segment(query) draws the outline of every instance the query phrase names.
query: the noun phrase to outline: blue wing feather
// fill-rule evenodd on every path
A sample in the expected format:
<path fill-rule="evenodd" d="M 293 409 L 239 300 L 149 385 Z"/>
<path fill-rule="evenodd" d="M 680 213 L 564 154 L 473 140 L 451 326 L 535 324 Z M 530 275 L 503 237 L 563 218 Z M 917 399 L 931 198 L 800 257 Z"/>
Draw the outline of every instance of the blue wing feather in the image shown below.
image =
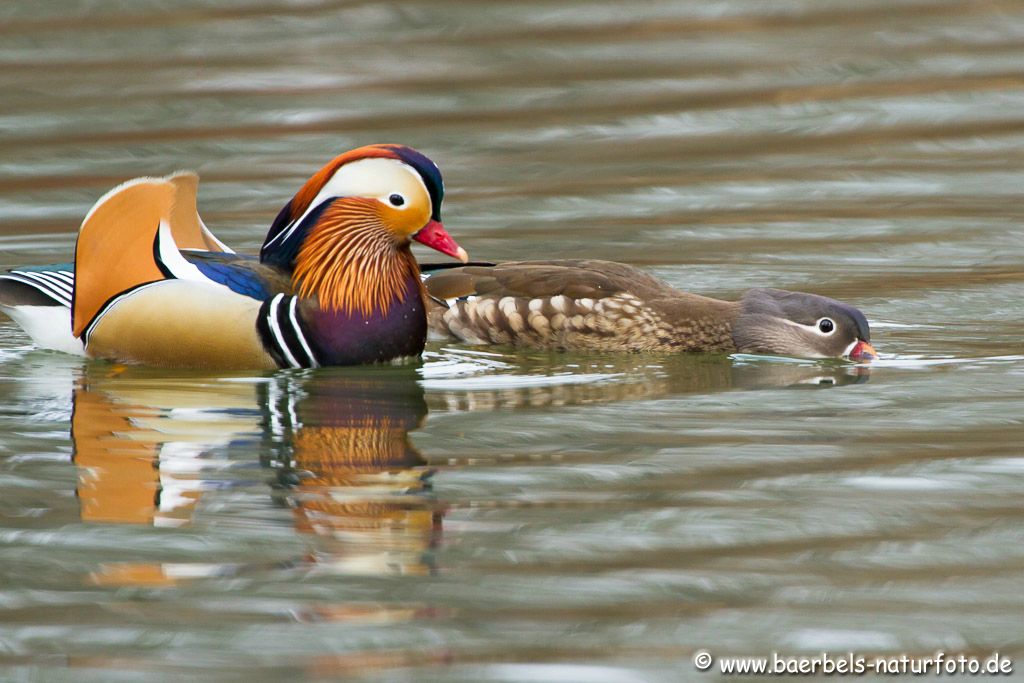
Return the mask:
<path fill-rule="evenodd" d="M 74 273 L 74 263 L 60 263 L 56 264 L 36 265 L 19 267 L 17 270 L 31 272 L 59 272 Z"/>
<path fill-rule="evenodd" d="M 191 262 L 207 277 L 211 280 L 229 287 L 234 292 L 259 300 L 264 300 L 270 297 L 271 293 L 268 283 L 251 270 L 246 269 L 239 264 L 231 261 L 216 261 L 205 259 L 194 259 L 187 255 L 185 256 Z M 257 261 L 247 257 L 241 257 L 236 260 L 246 260 Z"/>

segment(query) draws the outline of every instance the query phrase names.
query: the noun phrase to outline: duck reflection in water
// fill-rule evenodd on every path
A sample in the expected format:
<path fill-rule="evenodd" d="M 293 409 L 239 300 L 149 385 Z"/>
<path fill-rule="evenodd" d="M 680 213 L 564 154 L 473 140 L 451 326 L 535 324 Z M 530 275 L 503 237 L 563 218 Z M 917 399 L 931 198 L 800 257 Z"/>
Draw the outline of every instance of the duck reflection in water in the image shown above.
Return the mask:
<path fill-rule="evenodd" d="M 748 355 L 676 354 L 669 355 L 599 354 L 572 357 L 568 364 L 563 354 L 521 353 L 509 356 L 508 366 L 520 369 L 518 374 L 507 376 L 492 374 L 489 382 L 431 377 L 429 372 L 425 382 L 430 410 L 440 412 L 479 412 L 515 409 L 534 409 L 664 398 L 674 396 L 707 394 L 739 390 L 811 390 L 869 382 L 872 369 L 869 365 Z M 520 374 L 523 367 L 543 368 L 546 374 Z"/>
<path fill-rule="evenodd" d="M 440 530 L 441 514 L 426 496 L 430 471 L 424 458 L 411 442 L 408 433 L 423 425 L 428 411 L 416 372 L 407 369 L 365 368 L 328 371 L 276 397 L 277 405 L 267 402 L 271 433 L 281 446 L 262 451 L 267 454 L 286 453 L 287 460 L 264 463 L 278 470 L 277 487 L 294 511 L 296 529 L 343 543 L 345 552 L 331 550 L 315 559 L 318 565 L 328 564 L 344 573 L 428 573 L 428 555 Z"/>
<path fill-rule="evenodd" d="M 441 412 L 529 409 L 647 399 L 672 395 L 846 384 L 867 381 L 868 369 L 843 363 L 783 362 L 708 356 L 679 356 L 657 359 L 621 355 L 593 360 L 595 370 L 614 381 L 573 383 L 581 369 L 559 374 L 549 358 L 533 358 L 542 374 L 521 374 L 532 364 L 529 358 L 510 357 L 513 383 L 503 385 L 496 366 L 485 382 L 466 381 L 461 375 L 441 380 L 427 367 L 423 381 L 416 367 L 365 367 L 277 373 L 269 377 L 211 376 L 96 364 L 87 365 L 74 393 L 72 428 L 81 517 L 86 522 L 143 524 L 168 527 L 190 525 L 195 515 L 211 525 L 244 513 L 245 505 L 222 506 L 223 496 L 208 493 L 236 489 L 265 501 L 259 525 L 276 521 L 269 500 L 291 510 L 292 526 L 313 542 L 302 557 L 291 557 L 272 567 L 215 563 L 127 562 L 107 565 L 93 578 L 112 584 L 172 583 L 180 579 L 230 575 L 263 569 L 353 574 L 425 574 L 433 571 L 433 551 L 440 538 L 443 506 L 434 500 L 428 482 L 432 470 L 409 436 L 427 417 L 424 385 L 433 408 Z M 529 378 L 553 382 L 521 384 Z M 475 453 L 474 460 L 488 460 L 485 454 Z"/>
<path fill-rule="evenodd" d="M 78 494 L 82 521 L 177 526 L 189 525 L 207 491 L 264 487 L 269 470 L 274 501 L 291 508 L 295 529 L 318 537 L 308 555 L 285 563 L 291 567 L 343 573 L 429 573 L 432 547 L 440 530 L 440 515 L 429 496 L 429 467 L 408 437 L 425 420 L 427 409 L 414 368 L 368 368 L 324 370 L 306 374 L 280 373 L 267 378 L 175 376 L 147 369 L 89 365 L 75 392 L 72 430 L 75 463 L 79 466 Z M 171 583 L 183 577 L 221 576 L 255 568 L 242 566 L 131 562 L 106 565 L 94 578 L 97 582 L 118 584 Z M 255 469 L 254 449 L 265 469 Z"/>

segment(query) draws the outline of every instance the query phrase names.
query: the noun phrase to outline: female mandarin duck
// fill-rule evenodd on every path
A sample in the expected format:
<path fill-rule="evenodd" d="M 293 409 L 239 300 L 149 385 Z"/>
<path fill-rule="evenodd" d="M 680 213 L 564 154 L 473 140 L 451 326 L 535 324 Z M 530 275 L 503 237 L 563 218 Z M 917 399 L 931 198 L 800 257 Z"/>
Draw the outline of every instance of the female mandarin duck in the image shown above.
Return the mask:
<path fill-rule="evenodd" d="M 197 177 L 187 172 L 161 179 L 142 178 L 127 182 L 102 197 L 85 217 L 76 245 L 75 263 L 15 270 L 0 276 L 0 308 L 18 322 L 40 346 L 118 361 L 164 366 L 256 369 L 360 364 L 421 354 L 427 333 L 424 292 L 409 240 L 415 240 L 466 263 L 468 256 L 450 237 L 439 220 L 444 187 L 437 167 L 423 155 L 403 145 L 370 145 L 340 155 L 315 174 L 282 209 L 270 229 L 258 258 L 235 254 L 212 235 L 195 212 Z"/>
<path fill-rule="evenodd" d="M 682 292 L 644 272 L 624 264 L 601 261 L 560 261 L 506 263 L 491 267 L 473 264 L 437 272 L 425 281 L 430 296 L 428 319 L 431 333 L 476 344 L 498 344 L 541 349 L 674 352 L 697 351 L 761 353 L 814 358 L 849 358 L 862 361 L 876 358 L 866 317 L 852 306 L 817 295 L 771 289 L 751 289 L 738 302 L 724 301 Z"/>

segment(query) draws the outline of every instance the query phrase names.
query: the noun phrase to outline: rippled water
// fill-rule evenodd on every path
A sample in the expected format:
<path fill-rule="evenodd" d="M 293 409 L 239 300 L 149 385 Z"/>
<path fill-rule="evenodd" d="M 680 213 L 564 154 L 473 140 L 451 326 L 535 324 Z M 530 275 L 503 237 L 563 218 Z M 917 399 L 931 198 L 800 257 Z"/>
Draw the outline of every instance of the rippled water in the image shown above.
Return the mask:
<path fill-rule="evenodd" d="M 448 184 L 445 224 L 474 257 L 493 260 L 565 255 L 616 259 L 643 266 L 681 288 L 726 298 L 754 285 L 801 289 L 848 300 L 868 313 L 882 358 L 869 367 L 754 357 L 529 354 L 434 343 L 419 366 L 223 376 L 116 367 L 34 350 L 11 321 L 0 321 L 0 661 L 4 680 L 304 679 L 519 681 L 673 681 L 695 677 L 693 651 L 746 655 L 811 652 L 1024 654 L 1024 507 L 1024 235 L 1020 195 L 1024 182 L 1024 14 L 1015 2 L 489 2 L 101 2 L 7 2 L 0 20 L 0 268 L 65 260 L 81 217 L 99 194 L 126 178 L 194 167 L 202 176 L 200 211 L 225 242 L 255 250 L 272 218 L 308 174 L 341 150 L 378 140 L 410 143 L 439 162 Z"/>

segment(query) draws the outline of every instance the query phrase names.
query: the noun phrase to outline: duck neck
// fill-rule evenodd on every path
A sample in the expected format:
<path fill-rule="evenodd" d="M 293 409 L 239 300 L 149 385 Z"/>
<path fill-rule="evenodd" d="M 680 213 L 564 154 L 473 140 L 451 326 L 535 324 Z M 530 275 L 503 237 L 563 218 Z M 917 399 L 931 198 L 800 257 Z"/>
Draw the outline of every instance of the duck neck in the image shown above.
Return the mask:
<path fill-rule="evenodd" d="M 669 300 L 661 302 L 659 307 L 662 318 L 670 322 L 674 329 L 672 348 L 678 351 L 698 351 L 731 352 L 736 350 L 732 332 L 740 310 L 739 303 L 720 300 L 687 293 L 680 292 Z"/>
<path fill-rule="evenodd" d="M 393 307 L 400 304 L 408 295 L 417 295 L 422 300 L 422 290 L 418 291 L 419 270 L 408 243 L 399 245 L 382 222 L 371 201 L 349 200 L 342 205 L 328 208 L 309 232 L 296 255 L 292 277 L 297 294 L 304 299 L 316 299 L 323 311 L 356 317 L 387 316 Z M 417 282 L 417 288 L 410 292 L 409 281 Z"/>

